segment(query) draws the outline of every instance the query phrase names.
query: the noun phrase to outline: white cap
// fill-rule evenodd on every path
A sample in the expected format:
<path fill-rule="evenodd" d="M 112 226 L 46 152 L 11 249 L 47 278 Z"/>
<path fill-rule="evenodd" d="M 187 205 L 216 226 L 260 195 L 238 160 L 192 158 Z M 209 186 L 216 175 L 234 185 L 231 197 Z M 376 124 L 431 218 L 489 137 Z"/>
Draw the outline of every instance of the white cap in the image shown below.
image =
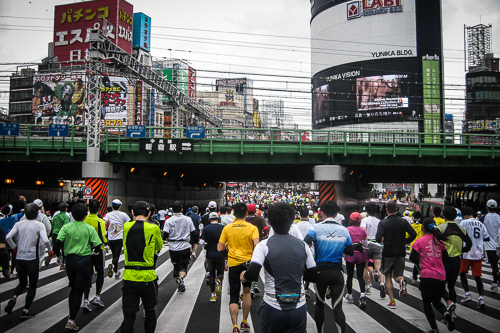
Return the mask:
<path fill-rule="evenodd" d="M 313 215 L 313 211 L 311 210 L 309 210 L 309 215 Z"/>
<path fill-rule="evenodd" d="M 43 206 L 43 202 L 39 199 L 37 199 L 32 202 L 35 204 L 40 208 Z M 495 204 L 496 206 L 496 203 Z"/>
<path fill-rule="evenodd" d="M 215 201 L 210 201 L 208 205 L 208 207 L 214 209 L 212 208 L 217 208 L 217 205 Z"/>
<path fill-rule="evenodd" d="M 218 213 L 214 212 L 213 212 L 209 214 L 209 220 L 216 219 L 220 218 L 219 217 Z"/>
<path fill-rule="evenodd" d="M 487 201 L 487 207 L 490 208 L 497 208 L 497 202 L 495 200 L 491 199 Z"/>
<path fill-rule="evenodd" d="M 405 211 L 404 214 L 405 216 L 409 216 L 409 211 Z"/>
<path fill-rule="evenodd" d="M 113 205 L 122 205 L 122 202 L 118 199 L 114 199 L 112 202 Z"/>

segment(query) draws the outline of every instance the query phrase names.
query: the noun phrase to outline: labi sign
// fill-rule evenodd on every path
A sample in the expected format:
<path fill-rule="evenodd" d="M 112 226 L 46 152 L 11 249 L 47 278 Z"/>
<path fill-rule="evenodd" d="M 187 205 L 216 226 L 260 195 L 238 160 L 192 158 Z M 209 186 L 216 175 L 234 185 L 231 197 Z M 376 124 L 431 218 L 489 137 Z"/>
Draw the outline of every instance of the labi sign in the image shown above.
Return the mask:
<path fill-rule="evenodd" d="M 347 19 L 352 19 L 359 18 L 363 16 L 367 16 L 390 13 L 403 12 L 402 0 L 360 0 L 358 1 L 354 1 L 347 3 Z"/>

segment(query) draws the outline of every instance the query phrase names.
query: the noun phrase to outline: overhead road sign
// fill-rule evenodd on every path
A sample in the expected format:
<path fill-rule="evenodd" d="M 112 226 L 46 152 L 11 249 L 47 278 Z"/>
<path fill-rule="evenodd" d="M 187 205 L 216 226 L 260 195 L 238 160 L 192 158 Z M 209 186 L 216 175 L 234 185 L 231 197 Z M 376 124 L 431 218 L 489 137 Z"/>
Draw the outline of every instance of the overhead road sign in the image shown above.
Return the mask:
<path fill-rule="evenodd" d="M 127 125 L 126 128 L 126 137 L 135 138 L 145 138 L 146 136 L 146 126 L 144 125 Z"/>
<path fill-rule="evenodd" d="M 19 124 L 17 123 L 1 123 L 0 126 L 0 135 L 15 136 L 19 136 Z"/>
<path fill-rule="evenodd" d="M 186 139 L 168 139 L 152 138 L 150 139 L 141 139 L 140 143 L 140 147 L 141 151 L 156 152 L 193 152 L 193 145 L 192 140 Z"/>
<path fill-rule="evenodd" d="M 50 124 L 49 127 L 48 135 L 51 137 L 67 137 L 69 134 L 69 126 L 65 124 Z"/>
<path fill-rule="evenodd" d="M 186 137 L 189 138 L 195 139 L 196 138 L 201 139 L 205 138 L 205 127 L 203 126 L 187 126 L 186 129 Z"/>

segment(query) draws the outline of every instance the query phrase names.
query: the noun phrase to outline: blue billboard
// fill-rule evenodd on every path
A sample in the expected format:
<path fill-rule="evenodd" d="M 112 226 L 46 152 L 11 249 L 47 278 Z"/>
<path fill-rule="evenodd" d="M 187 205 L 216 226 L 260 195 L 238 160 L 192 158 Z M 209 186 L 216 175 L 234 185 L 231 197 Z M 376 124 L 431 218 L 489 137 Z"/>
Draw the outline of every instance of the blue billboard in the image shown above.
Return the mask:
<path fill-rule="evenodd" d="M 143 13 L 134 13 L 133 22 L 133 48 L 139 48 L 144 50 L 150 53 L 151 31 L 151 18 Z"/>

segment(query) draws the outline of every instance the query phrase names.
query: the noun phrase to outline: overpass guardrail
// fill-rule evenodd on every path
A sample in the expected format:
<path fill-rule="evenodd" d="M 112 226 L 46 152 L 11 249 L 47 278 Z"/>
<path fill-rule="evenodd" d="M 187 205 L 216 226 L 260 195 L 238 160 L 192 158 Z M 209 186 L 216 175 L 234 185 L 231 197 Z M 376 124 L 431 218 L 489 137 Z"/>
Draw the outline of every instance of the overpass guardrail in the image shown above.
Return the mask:
<path fill-rule="evenodd" d="M 500 155 L 500 135 L 436 133 L 369 132 L 365 131 L 309 130 L 220 128 L 205 128 L 205 139 L 193 139 L 193 151 L 212 155 L 217 153 L 262 154 L 296 153 L 300 155 L 307 154 L 340 154 L 344 156 L 359 154 L 368 156 L 387 155 L 394 157 L 403 155 L 419 157 L 431 155 L 444 158 L 451 157 L 487 157 L 493 159 Z M 69 125 L 69 137 L 48 137 L 48 125 L 20 124 L 20 136 L 4 136 L 0 138 L 0 150 L 2 154 L 22 154 L 28 156 L 35 153 L 48 153 L 67 154 L 85 159 L 87 144 L 86 136 L 87 130 L 85 125 Z M 140 151 L 141 138 L 126 138 L 126 127 L 102 127 L 101 136 L 101 153 L 107 154 Z M 146 139 L 185 139 L 187 130 L 184 128 L 146 127 Z"/>

